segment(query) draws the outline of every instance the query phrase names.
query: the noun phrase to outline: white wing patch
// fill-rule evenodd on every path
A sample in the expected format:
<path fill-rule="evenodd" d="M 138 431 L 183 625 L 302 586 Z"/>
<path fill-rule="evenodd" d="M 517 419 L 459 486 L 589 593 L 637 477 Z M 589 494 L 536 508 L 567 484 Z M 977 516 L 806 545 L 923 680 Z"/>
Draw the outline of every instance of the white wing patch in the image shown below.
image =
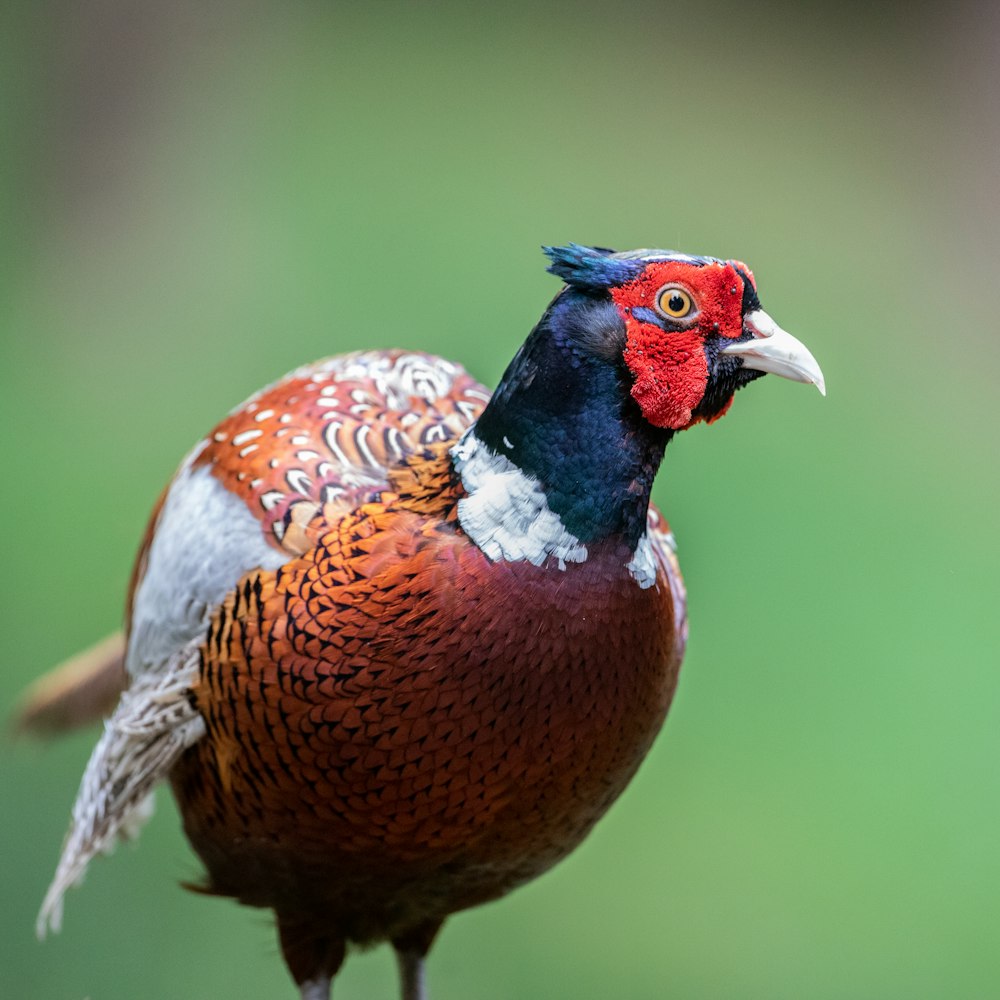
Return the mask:
<path fill-rule="evenodd" d="M 550 509 L 541 485 L 504 456 L 498 455 L 480 441 L 471 428 L 451 450 L 455 470 L 459 473 L 468 495 L 458 502 L 458 517 L 464 531 L 489 558 L 498 561 L 527 561 L 540 566 L 550 555 L 556 558 L 560 569 L 565 569 L 567 562 L 586 562 L 588 549 L 567 530 L 556 513 Z"/>
<path fill-rule="evenodd" d="M 133 678 L 147 671 L 159 671 L 170 656 L 206 631 L 211 611 L 245 573 L 259 567 L 274 571 L 290 558 L 266 543 L 260 524 L 240 498 L 226 489 L 213 475 L 208 466 L 191 468 L 199 447 L 185 461 L 170 488 L 156 525 L 155 535 L 150 546 L 145 574 L 137 587 L 133 603 L 132 626 L 126 665 Z"/>
<path fill-rule="evenodd" d="M 67 889 L 81 881 L 91 859 L 99 853 L 110 853 L 119 838 L 134 837 L 151 814 L 153 788 L 165 779 L 184 750 L 199 740 L 206 731 L 205 722 L 189 700 L 189 692 L 198 670 L 198 643 L 191 643 L 155 673 L 148 672 L 136 678 L 120 700 L 88 762 L 74 806 L 71 823 L 54 879 L 45 897 L 35 928 L 39 937 L 44 937 L 48 930 L 58 931 L 61 925 L 63 898 Z"/>

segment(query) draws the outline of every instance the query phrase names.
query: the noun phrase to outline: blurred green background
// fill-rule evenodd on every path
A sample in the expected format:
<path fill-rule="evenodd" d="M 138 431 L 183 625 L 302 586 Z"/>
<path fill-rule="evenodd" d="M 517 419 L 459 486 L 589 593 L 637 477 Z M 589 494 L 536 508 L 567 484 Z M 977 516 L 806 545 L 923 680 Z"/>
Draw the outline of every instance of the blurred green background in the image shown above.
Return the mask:
<path fill-rule="evenodd" d="M 620 247 L 661 246 L 744 259 L 755 269 L 764 306 L 821 360 L 830 396 L 771 377 L 740 396 L 727 419 L 672 443 L 655 494 L 676 530 L 689 591 L 692 641 L 670 722 L 632 787 L 583 847 L 556 871 L 498 904 L 452 919 L 429 961 L 433 998 L 976 998 L 1000 995 L 998 527 L 997 322 L 1000 17 L 990 4 L 856 6 L 351 4 L 105 0 L 9 6 L 0 35 L 0 418 L 6 510 L 0 581 L 0 703 L 9 708 L 29 678 L 117 627 L 132 557 L 152 502 L 184 451 L 239 399 L 304 360 L 362 346 L 413 346 L 455 357 L 491 385 L 556 288 L 537 247 L 570 240 Z M 93 866 L 84 888 L 68 898 L 64 933 L 40 946 L 31 931 L 95 731 L 49 746 L 6 744 L 0 754 L 0 995 L 13 998 L 292 997 L 267 915 L 179 890 L 198 870 L 166 793 L 139 844 Z M 336 998 L 394 997 L 396 972 L 386 948 L 349 959 Z"/>

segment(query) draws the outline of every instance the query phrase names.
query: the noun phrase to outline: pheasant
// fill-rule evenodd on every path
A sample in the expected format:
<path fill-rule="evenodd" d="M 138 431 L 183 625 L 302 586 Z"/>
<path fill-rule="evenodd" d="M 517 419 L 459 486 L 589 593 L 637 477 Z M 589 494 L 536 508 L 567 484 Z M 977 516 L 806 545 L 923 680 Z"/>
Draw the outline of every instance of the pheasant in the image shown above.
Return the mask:
<path fill-rule="evenodd" d="M 238 407 L 189 453 L 155 508 L 138 555 L 127 608 L 126 687 L 86 768 L 58 869 L 39 916 L 39 934 L 60 926 L 64 892 L 81 879 L 91 858 L 142 826 L 156 785 L 170 781 L 188 838 L 206 868 L 203 890 L 274 911 L 283 956 L 304 1000 L 327 999 L 348 945 L 390 941 L 398 956 L 403 1000 L 424 999 L 424 958 L 447 916 L 501 896 L 545 871 L 573 850 L 628 784 L 664 721 L 678 677 L 686 637 L 685 594 L 669 529 L 649 500 L 666 444 L 678 430 L 722 417 L 738 389 L 767 372 L 825 387 L 814 357 L 761 309 L 752 272 L 743 263 L 658 250 L 614 251 L 574 245 L 543 248 L 562 287 L 491 394 L 456 364 L 424 354 L 377 350 L 338 356 L 298 369 Z M 117 683 L 121 655 L 101 655 L 100 705 Z M 54 698 L 65 706 L 84 683 L 74 681 Z"/>

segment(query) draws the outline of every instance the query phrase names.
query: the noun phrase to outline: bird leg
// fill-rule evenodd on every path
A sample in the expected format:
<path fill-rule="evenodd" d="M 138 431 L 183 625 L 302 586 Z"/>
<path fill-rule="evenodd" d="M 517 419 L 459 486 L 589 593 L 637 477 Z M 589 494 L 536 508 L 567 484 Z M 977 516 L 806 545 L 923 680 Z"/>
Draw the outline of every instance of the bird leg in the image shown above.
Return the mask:
<path fill-rule="evenodd" d="M 277 920 L 280 944 L 283 956 L 291 974 L 300 990 L 301 1000 L 329 1000 L 333 979 L 342 964 L 345 954 L 345 941 L 341 936 L 331 933 L 321 920 L 309 916 L 278 913 Z"/>
<path fill-rule="evenodd" d="M 331 977 L 320 977 L 322 978 L 303 982 L 298 984 L 300 989 L 300 1000 L 330 1000 L 332 981 Z"/>
<path fill-rule="evenodd" d="M 425 979 L 425 961 L 427 953 L 443 921 L 431 921 L 392 939 L 392 943 L 395 950 L 400 977 L 401 989 L 401 1000 L 428 1000 Z"/>
<path fill-rule="evenodd" d="M 402 1000 L 427 1000 L 425 977 L 425 957 L 415 951 L 403 951 L 397 950 L 396 954 L 400 977 Z"/>

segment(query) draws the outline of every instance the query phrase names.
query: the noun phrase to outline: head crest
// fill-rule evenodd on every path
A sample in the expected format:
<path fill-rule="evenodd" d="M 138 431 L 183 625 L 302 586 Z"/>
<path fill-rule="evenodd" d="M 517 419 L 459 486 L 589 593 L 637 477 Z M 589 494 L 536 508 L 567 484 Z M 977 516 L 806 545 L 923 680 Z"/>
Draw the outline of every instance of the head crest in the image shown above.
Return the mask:
<path fill-rule="evenodd" d="M 552 261 L 547 270 L 570 285 L 591 290 L 605 290 L 610 287 L 624 284 L 636 278 L 643 270 L 643 261 L 623 259 L 612 250 L 571 243 L 565 246 L 543 246 L 543 251 Z"/>
<path fill-rule="evenodd" d="M 639 276 L 649 264 L 662 261 L 672 261 L 698 266 L 726 263 L 713 257 L 692 255 L 670 250 L 641 249 L 622 252 L 616 252 L 607 248 L 591 247 L 571 243 L 560 247 L 543 246 L 543 251 L 552 261 L 548 270 L 569 284 L 589 290 L 602 290 L 626 284 Z"/>

